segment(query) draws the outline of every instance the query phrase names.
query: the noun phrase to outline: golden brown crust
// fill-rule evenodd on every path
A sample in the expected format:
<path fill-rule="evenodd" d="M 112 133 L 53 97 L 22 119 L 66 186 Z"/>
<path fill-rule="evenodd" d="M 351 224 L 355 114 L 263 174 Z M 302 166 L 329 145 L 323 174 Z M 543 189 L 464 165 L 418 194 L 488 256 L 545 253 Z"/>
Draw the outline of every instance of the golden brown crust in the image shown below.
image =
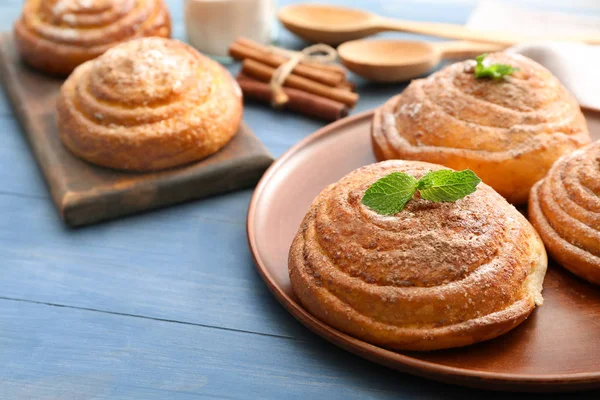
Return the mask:
<path fill-rule="evenodd" d="M 474 193 L 454 203 L 435 203 L 416 198 L 410 201 L 404 210 L 393 216 L 382 216 L 361 204 L 362 195 L 374 181 L 394 171 L 403 171 L 418 178 L 428 171 L 443 168 L 439 165 L 410 161 L 387 161 L 358 169 L 327 188 L 316 198 L 302 223 L 290 249 L 289 270 L 293 290 L 303 305 L 315 316 L 334 327 L 363 340 L 392 349 L 411 350 L 429 350 L 463 346 L 496 337 L 521 323 L 541 301 L 541 287 L 547 263 L 543 244 L 527 220 L 490 187 L 482 183 Z"/>
<path fill-rule="evenodd" d="M 557 161 L 550 170 L 547 176 L 532 188 L 529 204 L 529 214 L 532 223 L 539 233 L 547 248 L 550 255 L 566 268 L 581 277 L 595 284 L 600 284 L 600 142 L 595 142 L 586 147 L 564 156 Z"/>
<path fill-rule="evenodd" d="M 24 60 L 39 70 L 56 75 L 68 75 L 76 67 L 84 62 L 95 58 L 118 43 L 131 39 L 150 36 L 170 37 L 171 30 L 169 14 L 163 0 L 28 0 L 24 5 L 21 17 L 14 25 L 14 33 L 17 45 Z"/>
<path fill-rule="evenodd" d="M 547 69 L 520 55 L 496 53 L 486 57 L 486 62 L 510 64 L 521 69 L 502 80 L 475 79 L 472 60 L 451 65 L 425 79 L 414 80 L 402 94 L 392 98 L 376 112 L 372 127 L 373 147 L 378 160 L 393 159 L 420 160 L 444 165 L 459 170 L 469 168 L 510 202 L 516 204 L 526 204 L 530 188 L 545 175 L 554 161 L 562 155 L 585 145 L 591 141 L 584 117 L 575 99 Z"/>
<path fill-rule="evenodd" d="M 221 66 L 182 42 L 155 37 L 132 40 L 110 49 L 101 56 L 78 67 L 62 86 L 57 107 L 57 117 L 60 136 L 66 147 L 79 157 L 96 164 L 117 169 L 140 171 L 158 170 L 188 163 L 215 153 L 231 140 L 238 130 L 242 115 L 241 91 L 229 73 Z"/>

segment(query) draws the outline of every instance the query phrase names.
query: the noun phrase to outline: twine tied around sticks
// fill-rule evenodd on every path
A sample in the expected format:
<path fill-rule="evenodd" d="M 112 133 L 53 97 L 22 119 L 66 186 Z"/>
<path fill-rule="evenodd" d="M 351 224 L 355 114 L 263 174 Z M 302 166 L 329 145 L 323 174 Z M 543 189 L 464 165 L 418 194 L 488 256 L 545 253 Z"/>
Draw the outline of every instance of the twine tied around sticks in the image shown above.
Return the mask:
<path fill-rule="evenodd" d="M 269 48 L 272 52 L 281 54 L 290 57 L 288 61 L 277 68 L 273 74 L 269 84 L 272 94 L 272 98 L 271 105 L 277 109 L 289 101 L 288 95 L 284 92 L 283 87 L 285 81 L 299 63 L 304 61 L 327 64 L 337 61 L 337 52 L 335 48 L 325 44 L 316 44 L 305 48 L 299 52 L 295 52 L 273 47 Z"/>

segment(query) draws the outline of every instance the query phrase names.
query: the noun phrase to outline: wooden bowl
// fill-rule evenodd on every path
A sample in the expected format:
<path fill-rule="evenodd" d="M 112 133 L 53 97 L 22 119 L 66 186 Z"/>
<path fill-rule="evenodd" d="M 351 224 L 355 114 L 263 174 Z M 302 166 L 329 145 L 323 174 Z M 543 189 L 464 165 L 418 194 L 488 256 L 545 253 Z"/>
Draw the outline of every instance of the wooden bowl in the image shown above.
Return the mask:
<path fill-rule="evenodd" d="M 290 244 L 311 202 L 325 186 L 336 181 L 354 169 L 376 161 L 371 151 L 370 126 L 373 112 L 369 111 L 334 123 L 316 132 L 293 147 L 269 168 L 258 185 L 250 202 L 247 224 L 248 240 L 258 271 L 274 295 L 290 313 L 311 330 L 333 343 L 357 355 L 401 371 L 449 383 L 488 389 L 519 391 L 568 391 L 600 388 L 600 288 L 591 285 L 551 262 L 544 284 L 544 305 L 534 311 L 527 321 L 509 333 L 493 340 L 462 348 L 430 352 L 394 352 L 353 338 L 325 324 L 314 317 L 299 304 L 293 294 L 288 275 L 287 261 Z M 589 128 L 596 139 L 600 138 L 599 114 L 595 114 Z"/>

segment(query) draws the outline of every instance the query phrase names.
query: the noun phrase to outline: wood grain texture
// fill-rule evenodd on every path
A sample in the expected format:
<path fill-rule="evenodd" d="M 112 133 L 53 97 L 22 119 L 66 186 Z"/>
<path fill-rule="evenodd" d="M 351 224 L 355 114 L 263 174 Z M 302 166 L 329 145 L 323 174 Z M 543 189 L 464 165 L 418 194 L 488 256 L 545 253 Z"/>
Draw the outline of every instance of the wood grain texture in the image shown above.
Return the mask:
<path fill-rule="evenodd" d="M 39 169 L 2 90 L 0 94 L 0 295 L 61 305 L 56 307 L 39 304 L 9 306 L 14 301 L 0 300 L 0 400 L 68 399 L 316 399 L 491 399 L 522 398 L 518 395 L 478 391 L 427 381 L 394 371 L 350 355 L 315 336 L 290 316 L 275 300 L 257 274 L 247 248 L 244 223 L 251 191 L 243 190 L 74 230 L 67 228 L 56 213 Z M 264 105 L 246 104 L 244 121 L 275 156 L 279 154 L 324 124 L 289 112 L 276 112 Z M 391 16 L 463 24 L 476 1 L 360 0 L 352 5 Z M 375 107 L 402 90 L 405 84 L 372 85 L 354 77 L 362 97 L 354 113 Z M 9 31 L 23 0 L 1 0 L 0 5 L 0 31 Z M 182 0 L 168 0 L 176 38 L 185 40 Z M 291 48 L 302 48 L 303 42 L 281 29 L 279 44 Z M 522 396 L 529 400 L 573 398 L 547 394 Z M 576 395 L 580 399 L 598 399 L 597 392 Z M 393 33 L 381 36 L 408 39 L 418 37 Z M 347 4 L 347 0 L 328 0 L 327 3 Z M 281 6 L 294 0 L 279 0 Z M 236 74 L 237 65 L 227 67 Z"/>
<path fill-rule="evenodd" d="M 446 398 L 444 386 L 408 376 L 372 364 L 332 347 L 317 337 L 307 335 L 300 340 L 267 336 L 129 316 L 15 301 L 0 300 L 0 325 L 3 329 L 0 339 L 3 361 L 0 365 L 0 396 L 5 400 L 112 399 L 176 400 L 183 399 L 320 399 L 327 392 L 335 399 L 398 399 L 398 393 L 403 393 L 403 399 L 418 399 L 424 396 L 433 400 Z M 468 395 L 467 390 L 454 390 L 456 394 Z"/>
<path fill-rule="evenodd" d="M 62 81 L 39 73 L 24 65 L 20 59 L 11 35 L 4 35 L 0 40 L 0 65 L 3 81 L 21 124 L 48 184 L 55 204 L 61 216 L 69 226 L 83 225 L 234 190 L 253 186 L 273 159 L 244 123 L 234 139 L 219 152 L 196 163 L 159 172 L 139 174 L 117 171 L 92 165 L 74 156 L 64 147 L 59 138 L 56 126 L 56 101 Z"/>
<path fill-rule="evenodd" d="M 246 244 L 244 223 L 250 192 L 246 190 L 223 197 L 211 198 L 129 218 L 125 225 L 119 219 L 73 231 L 64 227 L 47 199 L 35 198 L 16 198 L 12 196 L 0 196 L 0 249 L 4 261 L 0 270 L 0 296 L 145 316 L 287 337 L 297 336 L 303 329 L 288 319 L 284 310 L 278 306 L 254 270 L 250 254 Z M 10 229 L 19 226 L 36 227 L 37 235 L 32 235 L 28 229 Z"/>
<path fill-rule="evenodd" d="M 0 326 L 4 327 L 0 339 L 3 361 L 0 365 L 0 397 L 9 400 L 46 400 L 131 399 L 158 400 L 219 399 L 288 399 L 292 400 L 321 399 L 346 400 L 357 399 L 408 400 L 469 399 L 506 400 L 507 394 L 453 387 L 402 374 L 361 359 L 333 346 L 311 334 L 298 339 L 281 338 L 124 315 L 10 300 L 0 300 Z M 527 394 L 527 400 L 560 400 L 560 396 Z M 577 400 L 597 399 L 598 393 L 577 394 Z M 520 398 L 519 394 L 510 394 L 511 398 Z"/>

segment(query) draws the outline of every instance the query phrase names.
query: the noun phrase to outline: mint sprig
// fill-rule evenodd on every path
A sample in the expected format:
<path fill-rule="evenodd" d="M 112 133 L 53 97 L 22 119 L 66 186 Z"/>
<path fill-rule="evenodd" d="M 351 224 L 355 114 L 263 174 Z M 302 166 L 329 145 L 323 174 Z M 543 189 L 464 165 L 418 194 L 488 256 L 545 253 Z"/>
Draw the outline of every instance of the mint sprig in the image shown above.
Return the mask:
<path fill-rule="evenodd" d="M 418 182 L 414 177 L 402 172 L 393 172 L 377 181 L 369 187 L 361 201 L 365 205 L 381 214 L 388 215 L 392 215 L 397 213 L 403 209 L 406 204 L 413 196 L 417 189 Z"/>
<path fill-rule="evenodd" d="M 491 78 L 496 80 L 504 77 L 511 74 L 520 69 L 504 64 L 492 64 L 488 66 L 484 66 L 483 61 L 488 54 L 488 53 L 477 56 L 475 59 L 477 64 L 476 64 L 474 72 L 476 79 L 485 78 Z"/>
<path fill-rule="evenodd" d="M 361 201 L 362 204 L 383 215 L 393 215 L 401 211 L 418 190 L 423 199 L 435 202 L 454 202 L 474 192 L 481 179 L 471 170 L 456 171 L 448 170 L 438 170 L 427 173 L 419 180 L 403 172 L 394 172 L 381 178 L 372 184 L 366 191 Z"/>
<path fill-rule="evenodd" d="M 436 202 L 454 202 L 476 191 L 476 187 L 482 180 L 471 170 L 456 171 L 446 170 L 439 170 L 430 172 L 423 176 L 419 181 L 417 187 L 422 198 L 428 200 Z"/>

